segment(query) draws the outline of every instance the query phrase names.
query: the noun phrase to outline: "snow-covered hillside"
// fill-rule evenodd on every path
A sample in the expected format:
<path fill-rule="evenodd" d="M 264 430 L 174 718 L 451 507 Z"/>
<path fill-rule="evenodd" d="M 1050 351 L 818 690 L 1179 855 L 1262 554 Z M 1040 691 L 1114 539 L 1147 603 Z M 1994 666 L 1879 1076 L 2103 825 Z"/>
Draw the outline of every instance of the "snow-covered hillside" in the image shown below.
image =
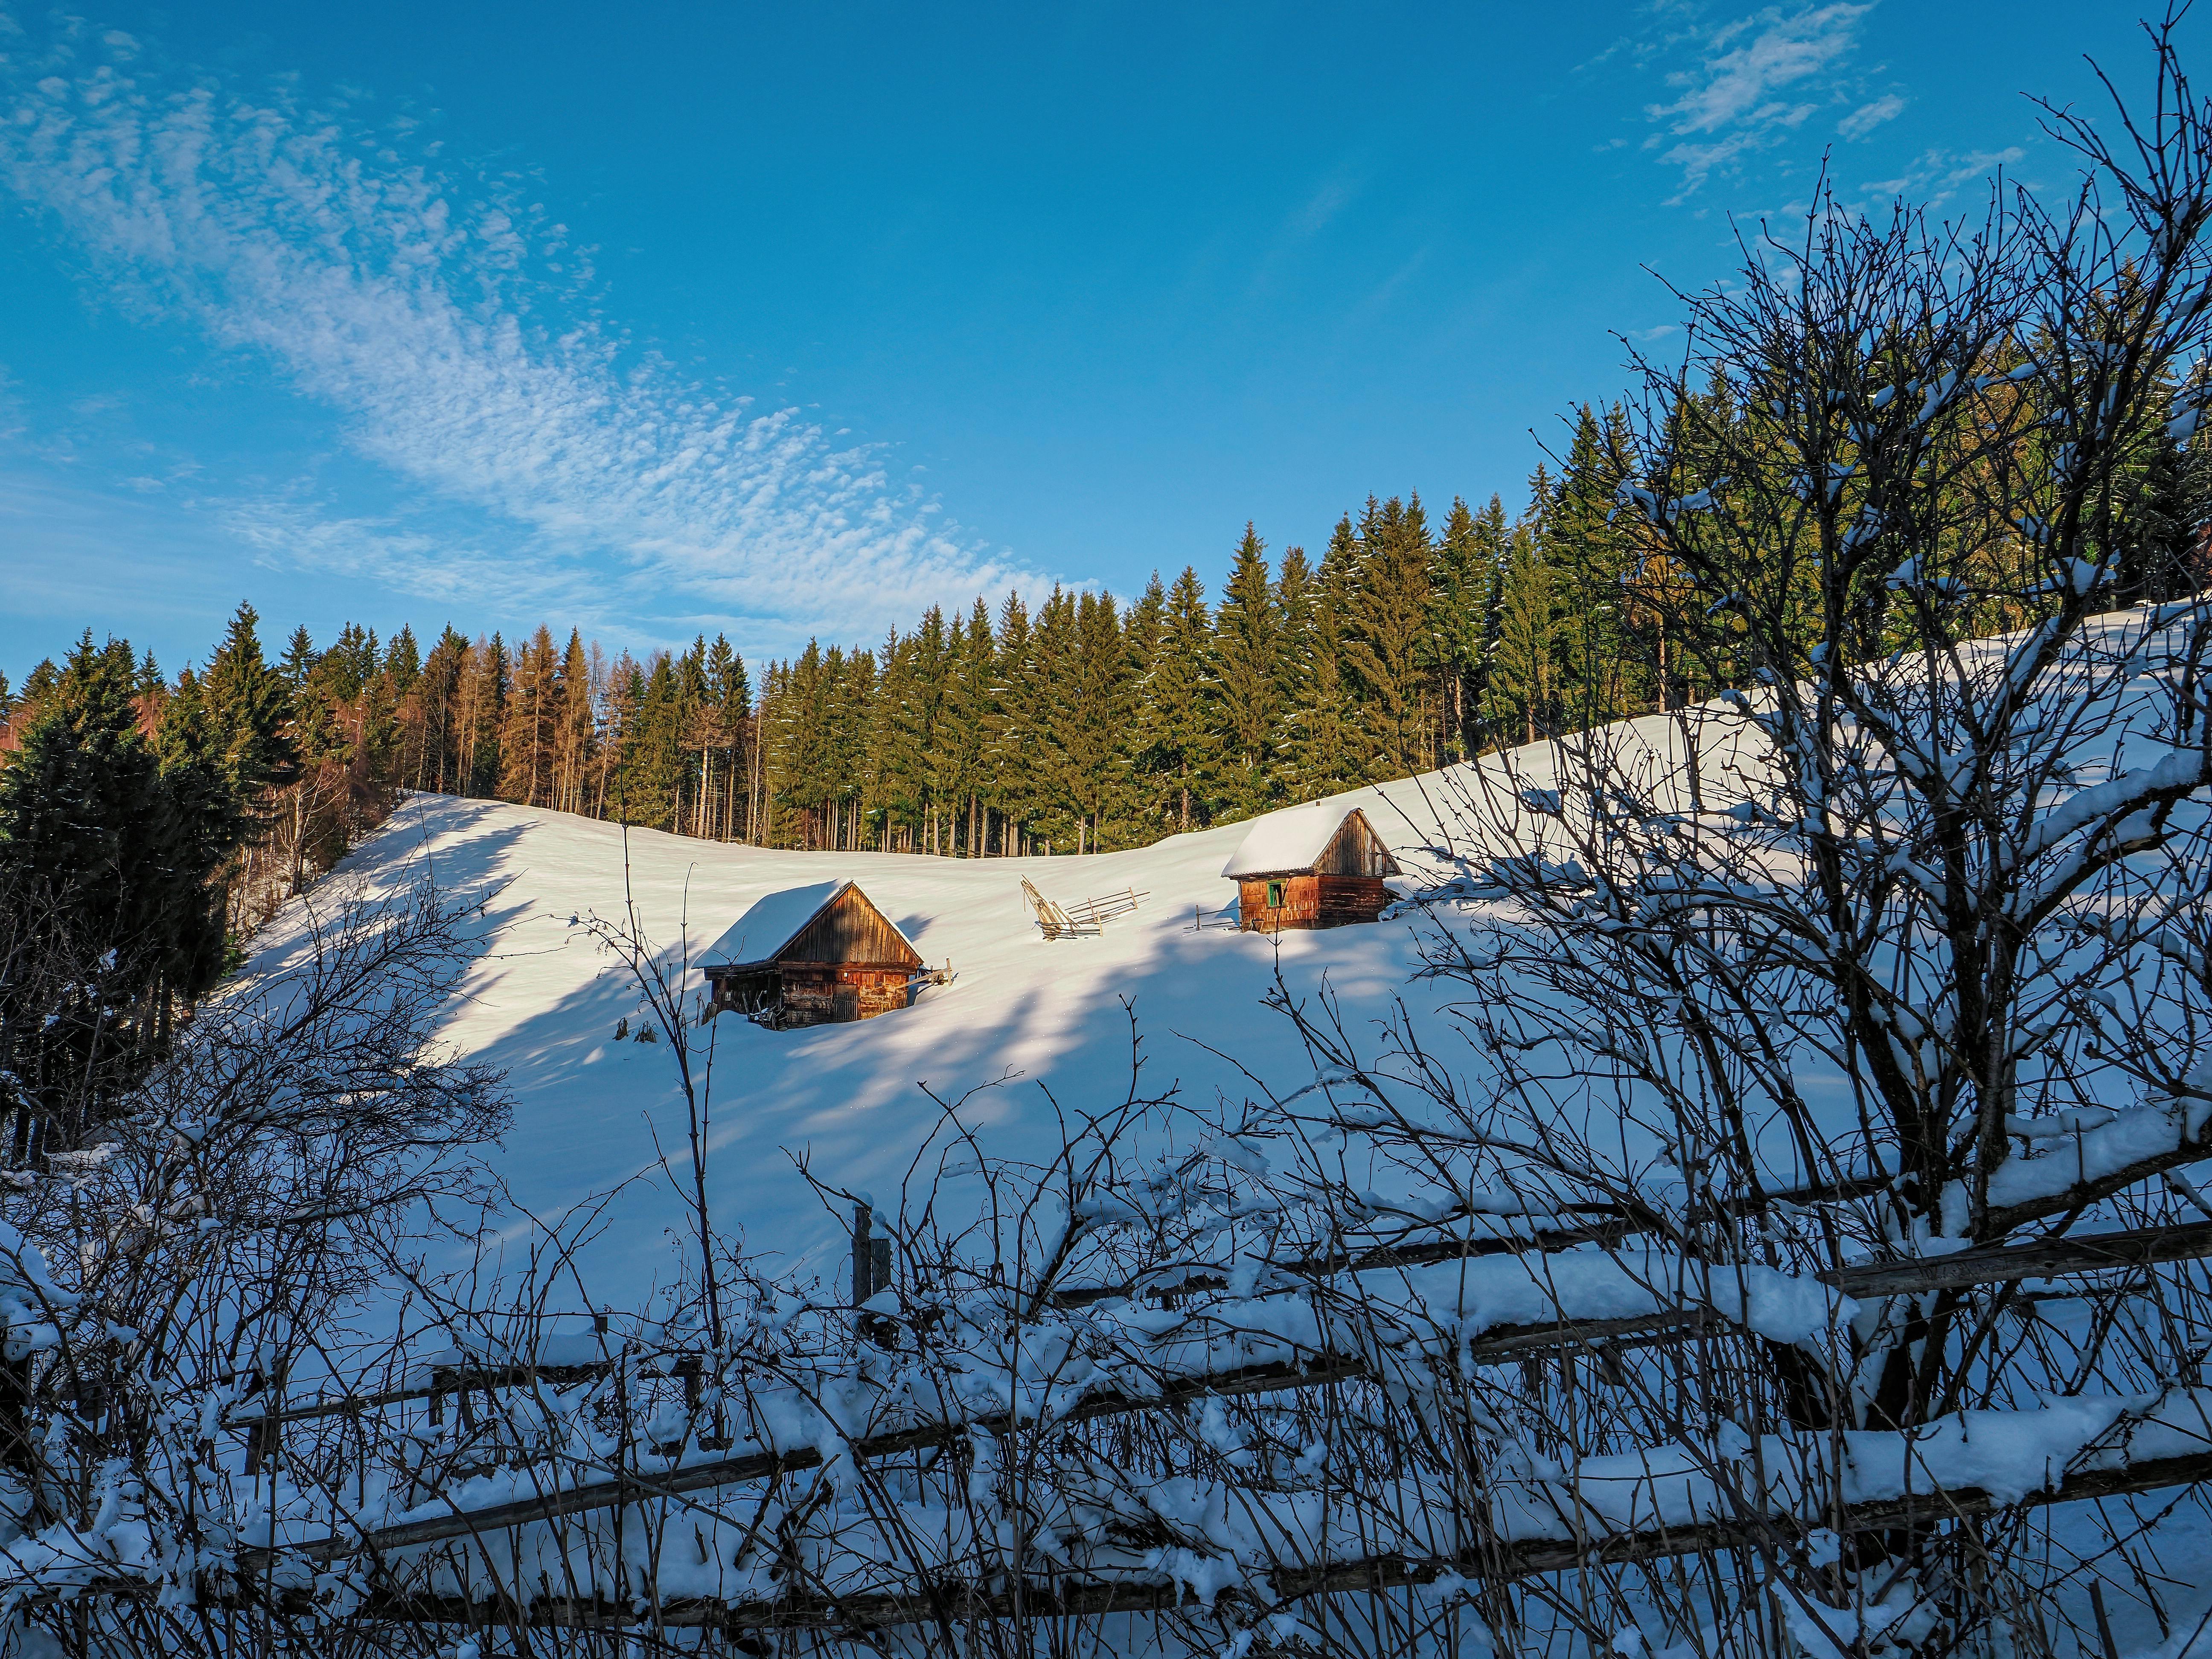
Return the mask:
<path fill-rule="evenodd" d="M 1238 1065 L 1284 1090 L 1311 1079 L 1285 1021 L 1260 1006 L 1279 969 L 1278 940 L 1193 921 L 1235 899 L 1220 868 L 1253 825 L 1245 822 L 1106 855 L 967 861 L 908 855 L 765 851 L 616 827 L 549 811 L 426 795 L 410 799 L 344 867 L 380 884 L 427 875 L 448 890 L 500 886 L 447 1040 L 507 1071 L 517 1112 L 498 1165 L 517 1205 L 502 1226 L 510 1240 L 624 1182 L 589 1259 L 626 1288 L 674 1263 L 668 1230 L 684 1225 L 655 1148 L 682 1148 L 680 1103 L 666 1047 L 614 1039 L 619 1022 L 638 1023 L 639 994 L 619 962 L 599 951 L 573 918 L 622 913 L 626 878 L 647 933 L 672 950 L 681 933 L 695 957 L 763 894 L 835 876 L 853 878 L 953 982 L 922 992 L 914 1007 L 862 1023 L 775 1032 L 725 1015 L 714 1030 L 711 1186 L 719 1224 L 742 1227 L 748 1251 L 801 1255 L 834 1274 L 844 1235 L 796 1171 L 799 1154 L 830 1181 L 869 1192 L 888 1208 L 950 1098 L 988 1085 L 963 1111 L 1000 1158 L 1048 1155 L 1060 1139 L 1054 1100 L 1077 1111 L 1122 1100 L 1128 1090 L 1133 1012 L 1142 1042 L 1147 1094 L 1176 1082 L 1186 1101 L 1249 1092 Z M 1354 1013 L 1380 1016 L 1406 988 L 1413 951 L 1408 922 L 1281 936 L 1279 965 L 1296 990 L 1327 983 Z M 1350 794 L 1397 849 L 1412 887 L 1434 866 L 1417 850 L 1431 838 L 1433 777 Z M 1062 904 L 1133 886 L 1146 897 L 1096 938 L 1046 942 L 1020 893 L 1024 876 Z"/>

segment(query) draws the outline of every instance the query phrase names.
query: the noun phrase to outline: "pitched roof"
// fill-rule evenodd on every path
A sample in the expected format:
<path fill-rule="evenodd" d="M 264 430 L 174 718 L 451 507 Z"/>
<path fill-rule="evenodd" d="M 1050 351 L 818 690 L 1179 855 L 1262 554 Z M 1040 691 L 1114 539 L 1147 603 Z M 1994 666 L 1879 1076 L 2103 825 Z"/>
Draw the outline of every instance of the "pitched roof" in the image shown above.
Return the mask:
<path fill-rule="evenodd" d="M 1358 808 L 1320 802 L 1281 810 L 1260 818 L 1221 870 L 1224 878 L 1234 878 L 1308 870 L 1315 865 L 1346 819 L 1357 814 L 1364 817 Z"/>
<path fill-rule="evenodd" d="M 854 884 L 848 880 L 833 880 L 770 893 L 756 901 L 704 953 L 702 961 L 706 966 L 750 966 L 772 960 Z"/>

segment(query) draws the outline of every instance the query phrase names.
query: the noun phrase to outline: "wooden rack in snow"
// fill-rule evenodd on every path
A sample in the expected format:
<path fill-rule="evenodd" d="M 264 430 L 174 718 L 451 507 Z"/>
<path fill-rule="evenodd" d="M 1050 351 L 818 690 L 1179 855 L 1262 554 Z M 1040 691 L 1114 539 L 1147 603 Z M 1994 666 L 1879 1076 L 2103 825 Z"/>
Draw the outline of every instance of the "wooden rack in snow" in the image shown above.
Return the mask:
<path fill-rule="evenodd" d="M 1108 921 L 1133 912 L 1149 894 L 1127 888 L 1117 894 L 1088 899 L 1067 909 L 1046 898 L 1025 876 L 1020 882 L 1024 896 L 1045 939 L 1098 935 Z"/>

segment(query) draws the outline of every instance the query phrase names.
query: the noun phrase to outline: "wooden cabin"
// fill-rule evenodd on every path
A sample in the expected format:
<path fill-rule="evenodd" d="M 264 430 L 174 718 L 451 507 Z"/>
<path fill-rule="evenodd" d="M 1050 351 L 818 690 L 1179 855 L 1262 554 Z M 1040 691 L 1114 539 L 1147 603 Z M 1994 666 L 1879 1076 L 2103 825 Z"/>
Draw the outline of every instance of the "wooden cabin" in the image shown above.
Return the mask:
<path fill-rule="evenodd" d="M 1384 878 L 1402 873 L 1400 866 L 1360 809 L 1316 803 L 1270 814 L 1256 822 L 1221 873 L 1239 884 L 1239 921 L 1246 930 L 1313 929 L 1376 921 L 1390 898 Z"/>
<path fill-rule="evenodd" d="M 707 951 L 704 974 L 713 992 L 712 1012 L 737 1011 L 779 1028 L 864 1019 L 909 1006 L 912 982 L 924 972 L 923 958 L 909 939 L 850 880 L 818 883 L 769 895 L 758 901 Z"/>

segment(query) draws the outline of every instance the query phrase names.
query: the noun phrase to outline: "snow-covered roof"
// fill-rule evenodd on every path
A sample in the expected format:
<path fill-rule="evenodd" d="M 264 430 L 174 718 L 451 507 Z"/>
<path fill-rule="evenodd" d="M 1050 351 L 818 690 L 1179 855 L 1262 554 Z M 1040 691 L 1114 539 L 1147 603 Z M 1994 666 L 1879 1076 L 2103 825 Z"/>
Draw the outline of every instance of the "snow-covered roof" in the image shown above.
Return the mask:
<path fill-rule="evenodd" d="M 846 879 L 821 882 L 769 894 L 757 900 L 706 951 L 702 961 L 708 966 L 752 964 L 772 959 L 853 883 Z"/>
<path fill-rule="evenodd" d="M 1284 809 L 1259 818 L 1221 872 L 1224 878 L 1233 878 L 1309 869 L 1316 863 L 1345 820 L 1359 809 L 1323 802 Z"/>

